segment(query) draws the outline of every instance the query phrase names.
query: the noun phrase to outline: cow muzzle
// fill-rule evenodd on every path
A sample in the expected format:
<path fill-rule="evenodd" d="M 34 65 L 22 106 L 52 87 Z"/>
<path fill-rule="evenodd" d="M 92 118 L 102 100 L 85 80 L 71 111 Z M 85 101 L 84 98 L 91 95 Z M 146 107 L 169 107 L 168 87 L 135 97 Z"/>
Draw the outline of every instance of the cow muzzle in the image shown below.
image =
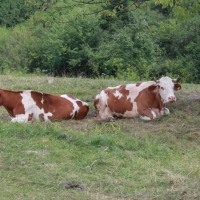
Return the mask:
<path fill-rule="evenodd" d="M 172 102 L 176 101 L 176 97 L 175 96 L 171 96 L 169 97 L 168 98 L 168 102 Z"/>

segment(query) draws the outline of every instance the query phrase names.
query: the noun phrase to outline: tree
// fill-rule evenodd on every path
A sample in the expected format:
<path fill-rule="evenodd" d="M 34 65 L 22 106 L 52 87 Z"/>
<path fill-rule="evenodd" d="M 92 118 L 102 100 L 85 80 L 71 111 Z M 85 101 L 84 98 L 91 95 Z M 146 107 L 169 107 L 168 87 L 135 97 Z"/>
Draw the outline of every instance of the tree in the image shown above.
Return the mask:
<path fill-rule="evenodd" d="M 144 16 L 140 13 L 136 12 L 129 12 L 129 20 L 128 18 L 129 23 L 125 26 L 123 26 L 118 30 L 114 33 L 110 40 L 103 44 L 104 48 L 102 54 L 105 55 L 106 64 L 104 67 L 113 72 L 110 68 L 115 68 L 116 70 L 114 76 L 118 74 L 124 73 L 128 70 L 134 72 L 139 78 L 141 80 L 148 77 L 148 71 L 147 66 L 150 66 L 153 61 L 153 57 L 155 56 L 155 52 L 156 46 L 150 36 L 148 29 L 148 24 Z"/>
<path fill-rule="evenodd" d="M 174 1 L 170 0 L 150 0 L 153 2 L 157 5 L 161 4 L 163 9 L 164 8 L 171 7 L 173 12 L 174 16 L 183 19 L 185 19 L 189 17 L 194 16 L 197 14 L 199 14 L 200 6 L 200 4 L 198 0 L 178 0 Z"/>
<path fill-rule="evenodd" d="M 4 25 L 7 27 L 12 27 L 19 23 L 24 22 L 39 8 L 36 7 L 31 7 L 25 4 L 25 0 L 11 0 L 7 1 L 3 0 L 0 0 L 0 24 L 1 26 Z"/>

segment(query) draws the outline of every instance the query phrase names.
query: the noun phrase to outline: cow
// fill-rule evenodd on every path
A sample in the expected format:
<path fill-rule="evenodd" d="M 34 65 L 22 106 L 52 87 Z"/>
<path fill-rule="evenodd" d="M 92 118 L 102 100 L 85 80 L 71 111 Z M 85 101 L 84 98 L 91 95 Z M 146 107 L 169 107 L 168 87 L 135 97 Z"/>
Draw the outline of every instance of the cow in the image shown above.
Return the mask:
<path fill-rule="evenodd" d="M 26 122 L 34 120 L 39 121 L 44 121 L 65 120 L 72 119 L 79 120 L 84 118 L 87 114 L 89 110 L 89 106 L 87 103 L 75 98 L 72 94 L 55 95 L 44 93 L 39 92 L 31 90 L 16 91 L 12 91 L 0 89 L 0 106 L 3 106 L 11 116 L 11 122 Z"/>
<path fill-rule="evenodd" d="M 101 91 L 100 94 L 96 95 L 94 99 L 94 106 L 97 113 L 97 117 L 100 117 L 102 119 L 111 119 L 115 116 L 122 117 L 139 117 L 144 120 L 151 120 L 158 117 L 162 115 L 166 115 L 170 114 L 169 108 L 166 108 L 165 104 L 171 102 L 175 102 L 176 98 L 173 92 L 181 89 L 181 85 L 178 81 L 178 79 L 172 79 L 166 76 L 161 78 L 160 80 L 150 81 L 133 84 L 129 84 L 121 85 L 114 87 L 109 87 Z"/>

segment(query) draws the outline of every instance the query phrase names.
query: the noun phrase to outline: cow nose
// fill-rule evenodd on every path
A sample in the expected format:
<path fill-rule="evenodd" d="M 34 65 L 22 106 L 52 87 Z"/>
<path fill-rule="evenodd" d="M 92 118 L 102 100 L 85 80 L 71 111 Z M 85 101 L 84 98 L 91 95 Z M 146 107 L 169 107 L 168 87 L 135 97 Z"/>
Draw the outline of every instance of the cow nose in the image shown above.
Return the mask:
<path fill-rule="evenodd" d="M 176 101 L 176 97 L 174 96 L 170 96 L 169 98 L 168 96 L 168 101 L 171 102 L 172 102 Z"/>

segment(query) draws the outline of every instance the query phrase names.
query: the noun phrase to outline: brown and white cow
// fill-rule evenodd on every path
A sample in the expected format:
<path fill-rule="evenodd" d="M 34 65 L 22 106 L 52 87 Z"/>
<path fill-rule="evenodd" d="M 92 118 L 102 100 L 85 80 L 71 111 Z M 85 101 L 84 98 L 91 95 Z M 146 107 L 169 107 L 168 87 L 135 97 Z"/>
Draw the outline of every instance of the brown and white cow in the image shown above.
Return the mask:
<path fill-rule="evenodd" d="M 94 99 L 94 105 L 96 109 L 97 113 L 97 117 L 99 117 L 102 119 L 106 119 L 113 118 L 113 116 L 132 117 L 139 117 L 144 120 L 149 120 L 153 119 L 162 115 L 167 115 L 170 113 L 168 108 L 164 107 L 166 103 L 176 101 L 176 98 L 174 94 L 174 90 L 180 90 L 182 86 L 178 83 L 173 83 L 178 80 L 167 77 L 163 77 L 157 81 L 151 81 L 134 84 L 121 85 L 114 87 L 109 87 L 106 89 L 101 91 Z"/>
<path fill-rule="evenodd" d="M 4 90 L 0 89 L 0 106 L 4 106 L 12 118 L 11 122 L 26 122 L 34 120 L 48 121 L 59 120 L 67 120 L 73 118 L 77 120 L 82 119 L 86 116 L 89 110 L 89 107 L 87 103 L 75 98 L 71 95 L 63 94 L 65 95 L 54 95 L 43 93 L 38 92 L 30 90 L 18 91 L 14 91 Z"/>

